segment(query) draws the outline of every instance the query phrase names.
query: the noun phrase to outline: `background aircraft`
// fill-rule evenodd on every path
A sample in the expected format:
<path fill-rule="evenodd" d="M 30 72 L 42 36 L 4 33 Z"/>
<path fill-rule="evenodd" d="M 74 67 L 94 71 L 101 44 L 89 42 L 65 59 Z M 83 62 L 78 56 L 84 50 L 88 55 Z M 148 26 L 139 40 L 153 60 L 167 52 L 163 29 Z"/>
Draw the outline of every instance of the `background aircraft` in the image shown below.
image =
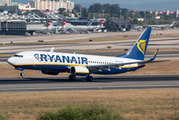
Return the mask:
<path fill-rule="evenodd" d="M 10 64 L 15 67 L 15 69 L 22 71 L 21 76 L 24 76 L 24 72 L 23 74 L 24 69 L 40 70 L 43 74 L 56 75 L 60 73 L 61 72 L 69 72 L 70 74 L 69 79 L 71 80 L 75 80 L 77 75 L 84 76 L 86 76 L 86 80 L 88 81 L 92 81 L 93 79 L 92 75 L 95 74 L 117 74 L 132 71 L 134 71 L 140 68 L 145 66 L 145 63 L 150 62 L 152 62 L 155 58 L 158 52 L 158 49 L 156 52 L 150 60 L 146 61 L 144 61 L 144 59 L 146 52 L 150 35 L 151 31 L 151 28 L 146 28 L 146 29 L 136 42 L 128 53 L 114 57 L 91 55 L 78 54 L 62 53 L 54 52 L 53 53 L 54 49 L 53 47 L 50 52 L 38 51 L 28 51 L 16 53 L 13 57 L 11 57 L 6 61 Z"/>
<path fill-rule="evenodd" d="M 153 27 L 154 29 L 161 28 L 159 29 L 166 28 L 170 28 L 178 24 L 176 23 L 178 22 L 173 22 L 170 24 L 166 24 L 154 25 L 148 25 L 149 27 Z"/>
<path fill-rule="evenodd" d="M 70 30 L 76 33 L 85 31 L 89 31 L 88 30 L 92 24 L 92 20 L 91 20 L 85 25 L 87 26 L 65 26 L 64 33 L 67 33 L 67 31 L 71 31 Z"/>
<path fill-rule="evenodd" d="M 66 20 L 64 20 L 60 26 L 53 26 L 51 22 L 51 20 L 49 20 L 45 26 L 45 27 L 42 28 L 45 30 L 46 34 L 50 34 L 52 32 L 56 32 L 65 30 L 64 29 L 65 24 L 66 26 Z"/>
<path fill-rule="evenodd" d="M 102 26 L 104 25 L 104 19 L 100 21 L 102 22 L 99 23 L 99 25 L 95 26 L 91 26 L 87 29 L 94 32 L 97 32 L 102 29 L 106 27 Z"/>

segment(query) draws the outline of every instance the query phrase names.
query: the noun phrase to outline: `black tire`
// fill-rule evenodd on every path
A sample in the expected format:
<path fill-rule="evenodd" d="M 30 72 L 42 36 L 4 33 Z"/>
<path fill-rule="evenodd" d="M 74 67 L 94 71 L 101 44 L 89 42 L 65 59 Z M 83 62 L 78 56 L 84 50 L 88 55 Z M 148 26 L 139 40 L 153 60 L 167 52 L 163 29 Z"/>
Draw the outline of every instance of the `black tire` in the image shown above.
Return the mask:
<path fill-rule="evenodd" d="M 76 80 L 76 76 L 74 75 L 70 75 L 69 78 L 69 80 L 74 81 L 72 80 Z"/>
<path fill-rule="evenodd" d="M 25 74 L 24 73 L 20 73 L 20 76 L 24 76 Z"/>
<path fill-rule="evenodd" d="M 90 82 L 93 81 L 93 77 L 91 76 L 87 76 L 86 79 L 86 81 Z"/>

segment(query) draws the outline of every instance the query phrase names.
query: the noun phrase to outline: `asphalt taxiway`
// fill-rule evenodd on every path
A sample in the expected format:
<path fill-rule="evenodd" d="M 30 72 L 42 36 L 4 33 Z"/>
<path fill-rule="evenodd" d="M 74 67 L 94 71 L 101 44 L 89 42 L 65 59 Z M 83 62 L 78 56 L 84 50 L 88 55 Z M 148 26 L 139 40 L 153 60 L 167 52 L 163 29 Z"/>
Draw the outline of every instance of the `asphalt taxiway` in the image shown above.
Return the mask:
<path fill-rule="evenodd" d="M 11 36 L 4 35 L 0 35 L 1 39 L 0 38 L 0 43 L 9 43 L 13 42 L 14 43 L 31 42 L 37 42 L 38 40 L 51 41 L 65 41 L 69 40 L 84 39 L 88 39 L 104 37 L 117 37 L 127 35 L 135 36 L 134 35 L 140 36 L 142 33 L 142 31 L 130 30 L 132 31 L 122 32 L 115 32 L 99 33 L 83 34 L 58 34 L 44 35 L 28 36 L 21 36 L 9 35 Z M 152 30 L 151 34 L 167 34 L 178 33 L 178 29 L 169 29 L 165 30 Z"/>
<path fill-rule="evenodd" d="M 179 75 L 113 75 L 107 76 L 99 75 L 95 75 L 94 77 L 94 81 L 92 82 L 86 82 L 84 77 L 77 77 L 77 80 L 73 81 L 68 81 L 68 76 L 48 77 L 26 77 L 6 78 L 0 78 L 0 92 L 20 92 L 49 91 L 65 91 L 86 90 L 95 90 L 124 89 L 144 89 L 165 88 L 179 88 Z"/>

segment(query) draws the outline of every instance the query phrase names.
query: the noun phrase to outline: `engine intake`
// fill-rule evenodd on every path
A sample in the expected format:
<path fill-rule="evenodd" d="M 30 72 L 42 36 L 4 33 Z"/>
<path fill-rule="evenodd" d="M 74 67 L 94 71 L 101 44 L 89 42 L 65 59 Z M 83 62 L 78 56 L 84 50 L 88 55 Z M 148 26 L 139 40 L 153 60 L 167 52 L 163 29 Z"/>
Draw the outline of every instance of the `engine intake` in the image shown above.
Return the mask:
<path fill-rule="evenodd" d="M 86 76 L 89 74 L 89 71 L 87 67 L 83 66 L 75 66 L 71 67 L 70 71 L 71 75 L 75 75 Z"/>

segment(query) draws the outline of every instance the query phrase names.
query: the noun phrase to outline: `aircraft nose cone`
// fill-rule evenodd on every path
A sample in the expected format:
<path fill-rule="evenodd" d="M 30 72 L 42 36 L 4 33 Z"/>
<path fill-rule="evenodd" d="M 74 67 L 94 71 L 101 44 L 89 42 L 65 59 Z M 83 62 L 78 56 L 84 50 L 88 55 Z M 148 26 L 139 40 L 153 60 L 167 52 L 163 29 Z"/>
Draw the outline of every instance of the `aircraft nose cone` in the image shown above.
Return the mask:
<path fill-rule="evenodd" d="M 10 57 L 7 61 L 10 65 L 14 65 L 14 60 L 11 58 Z"/>

